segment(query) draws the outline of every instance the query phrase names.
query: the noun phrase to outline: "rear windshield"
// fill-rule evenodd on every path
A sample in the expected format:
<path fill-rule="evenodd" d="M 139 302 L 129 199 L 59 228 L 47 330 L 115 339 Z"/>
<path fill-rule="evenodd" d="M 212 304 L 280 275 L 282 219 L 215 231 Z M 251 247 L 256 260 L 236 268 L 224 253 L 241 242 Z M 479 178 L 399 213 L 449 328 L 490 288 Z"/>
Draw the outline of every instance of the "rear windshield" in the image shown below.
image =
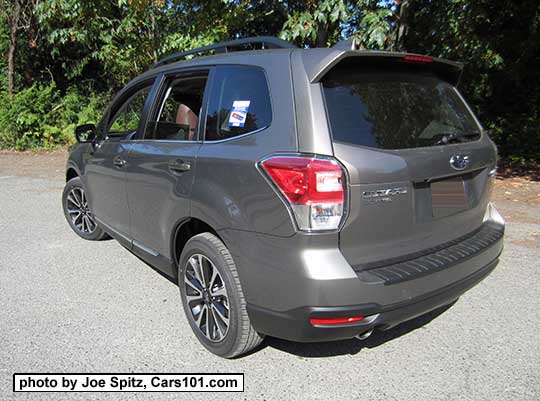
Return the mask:
<path fill-rule="evenodd" d="M 330 73 L 323 81 L 324 92 L 330 124 L 334 141 L 369 147 L 385 149 L 399 149 L 432 146 L 476 140 L 480 137 L 479 129 L 472 116 L 456 92 L 453 86 L 435 77 L 408 74 L 355 72 L 338 70 Z"/>

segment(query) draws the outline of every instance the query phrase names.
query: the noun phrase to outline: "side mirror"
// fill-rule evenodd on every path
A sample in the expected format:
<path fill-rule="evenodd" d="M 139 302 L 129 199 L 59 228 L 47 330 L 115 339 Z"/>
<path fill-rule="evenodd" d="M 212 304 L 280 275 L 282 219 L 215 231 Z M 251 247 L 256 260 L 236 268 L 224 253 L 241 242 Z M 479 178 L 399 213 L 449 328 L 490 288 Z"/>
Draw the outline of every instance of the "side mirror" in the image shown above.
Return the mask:
<path fill-rule="evenodd" d="M 93 124 L 83 124 L 85 125 L 80 125 L 75 128 L 75 135 L 78 142 L 83 143 L 88 142 L 92 142 L 96 137 L 96 131 L 97 133 L 96 126 Z"/>

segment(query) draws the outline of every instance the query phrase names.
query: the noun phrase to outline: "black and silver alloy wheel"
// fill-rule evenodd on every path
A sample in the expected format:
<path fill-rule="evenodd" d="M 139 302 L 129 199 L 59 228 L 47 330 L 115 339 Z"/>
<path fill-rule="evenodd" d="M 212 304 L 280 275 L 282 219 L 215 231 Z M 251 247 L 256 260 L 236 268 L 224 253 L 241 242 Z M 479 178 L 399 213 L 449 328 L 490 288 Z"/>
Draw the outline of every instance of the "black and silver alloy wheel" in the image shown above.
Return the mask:
<path fill-rule="evenodd" d="M 228 358 L 232 358 L 246 353 L 258 346 L 262 342 L 264 336 L 258 333 L 251 324 L 237 268 L 231 254 L 220 238 L 212 233 L 204 232 L 191 237 L 184 246 L 178 262 L 178 281 L 183 307 L 189 323 L 195 335 L 202 345 L 214 354 Z"/>
<path fill-rule="evenodd" d="M 64 187 L 62 198 L 64 214 L 67 221 L 75 233 L 81 237 L 88 240 L 99 240 L 107 238 L 107 234 L 97 223 L 90 209 L 82 181 L 78 176 L 69 180 Z"/>
<path fill-rule="evenodd" d="M 191 315 L 198 328 L 207 339 L 213 342 L 218 342 L 223 340 L 227 334 L 229 327 L 229 299 L 224 281 L 216 266 L 205 256 L 201 254 L 194 254 L 187 261 L 185 268 L 184 280 L 186 299 Z"/>
<path fill-rule="evenodd" d="M 67 211 L 70 217 L 74 227 L 75 227 L 81 232 L 85 234 L 91 234 L 96 230 L 97 226 L 89 209 L 84 190 L 79 187 L 73 187 L 69 192 L 67 196 Z"/>

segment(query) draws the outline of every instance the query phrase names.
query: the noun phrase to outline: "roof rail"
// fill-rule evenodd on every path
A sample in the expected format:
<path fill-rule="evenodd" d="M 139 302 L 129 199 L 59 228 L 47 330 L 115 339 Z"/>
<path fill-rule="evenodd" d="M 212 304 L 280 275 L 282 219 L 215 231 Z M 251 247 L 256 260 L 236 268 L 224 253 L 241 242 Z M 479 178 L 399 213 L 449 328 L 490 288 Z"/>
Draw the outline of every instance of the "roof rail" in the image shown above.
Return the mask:
<path fill-rule="evenodd" d="M 161 66 L 168 63 L 183 59 L 187 56 L 208 52 L 213 50 L 217 53 L 228 53 L 230 47 L 231 48 L 249 44 L 262 44 L 263 49 L 268 48 L 268 49 L 283 48 L 297 48 L 294 44 L 278 38 L 269 36 L 260 36 L 258 37 L 251 37 L 223 42 L 182 52 L 175 53 L 160 60 L 151 67 L 154 68 Z"/>

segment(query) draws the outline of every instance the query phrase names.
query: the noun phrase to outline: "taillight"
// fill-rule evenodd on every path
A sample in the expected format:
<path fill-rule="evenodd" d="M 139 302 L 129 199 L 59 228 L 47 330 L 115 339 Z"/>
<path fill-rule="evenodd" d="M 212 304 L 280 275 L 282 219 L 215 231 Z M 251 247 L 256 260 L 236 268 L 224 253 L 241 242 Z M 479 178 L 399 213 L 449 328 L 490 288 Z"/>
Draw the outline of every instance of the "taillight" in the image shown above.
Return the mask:
<path fill-rule="evenodd" d="M 330 158 L 323 158 L 311 156 L 274 156 L 264 160 L 259 164 L 284 196 L 292 210 L 299 228 L 306 231 L 321 230 L 332 230 L 338 228 L 344 213 L 345 189 L 344 174 L 342 169 L 336 161 Z"/>

